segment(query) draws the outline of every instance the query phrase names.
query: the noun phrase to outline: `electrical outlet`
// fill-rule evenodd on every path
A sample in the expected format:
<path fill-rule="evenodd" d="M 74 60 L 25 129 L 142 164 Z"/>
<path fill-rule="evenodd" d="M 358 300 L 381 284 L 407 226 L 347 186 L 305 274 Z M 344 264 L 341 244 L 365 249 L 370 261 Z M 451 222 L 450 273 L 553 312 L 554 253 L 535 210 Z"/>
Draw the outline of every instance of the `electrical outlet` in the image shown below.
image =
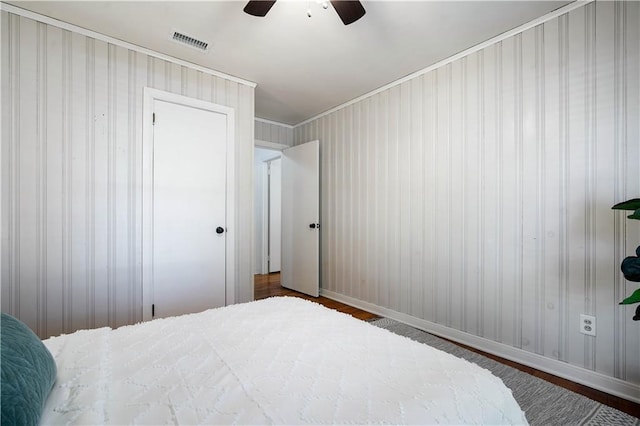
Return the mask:
<path fill-rule="evenodd" d="M 586 315 L 581 313 L 580 318 L 580 332 L 587 335 L 596 336 L 596 320 L 595 316 Z"/>

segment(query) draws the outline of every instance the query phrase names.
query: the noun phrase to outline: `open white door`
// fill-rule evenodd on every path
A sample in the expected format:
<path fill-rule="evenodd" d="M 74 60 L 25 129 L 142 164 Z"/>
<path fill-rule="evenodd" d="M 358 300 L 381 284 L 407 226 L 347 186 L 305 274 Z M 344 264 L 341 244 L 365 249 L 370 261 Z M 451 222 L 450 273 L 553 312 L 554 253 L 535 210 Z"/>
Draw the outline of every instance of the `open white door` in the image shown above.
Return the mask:
<path fill-rule="evenodd" d="M 319 141 L 317 140 L 283 150 L 281 167 L 282 179 L 282 252 L 281 286 L 317 297 L 319 293 L 319 200 L 320 194 L 319 181 Z"/>

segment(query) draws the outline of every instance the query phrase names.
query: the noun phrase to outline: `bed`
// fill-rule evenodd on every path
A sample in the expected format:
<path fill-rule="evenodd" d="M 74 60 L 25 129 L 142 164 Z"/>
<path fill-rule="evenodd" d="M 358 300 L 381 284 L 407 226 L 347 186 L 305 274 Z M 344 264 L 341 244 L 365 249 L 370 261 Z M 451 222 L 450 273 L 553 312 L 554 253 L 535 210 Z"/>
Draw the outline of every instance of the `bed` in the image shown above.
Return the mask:
<path fill-rule="evenodd" d="M 42 341 L 55 360 L 57 377 L 40 418 L 40 424 L 449 424 L 526 424 L 524 414 L 505 385 L 488 371 L 466 361 L 309 301 L 291 297 L 278 297 L 181 316 L 155 320 L 113 330 L 108 328 L 80 331 Z"/>

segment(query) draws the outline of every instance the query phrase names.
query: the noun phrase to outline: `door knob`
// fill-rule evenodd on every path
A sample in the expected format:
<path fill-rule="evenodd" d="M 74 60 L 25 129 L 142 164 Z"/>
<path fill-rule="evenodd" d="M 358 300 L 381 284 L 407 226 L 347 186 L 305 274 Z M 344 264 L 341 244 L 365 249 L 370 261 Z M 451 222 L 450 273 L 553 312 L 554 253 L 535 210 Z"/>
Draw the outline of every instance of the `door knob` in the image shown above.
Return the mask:
<path fill-rule="evenodd" d="M 314 229 L 316 228 L 316 224 L 314 223 L 313 223 L 309 225 L 309 228 Z"/>
<path fill-rule="evenodd" d="M 216 229 L 216 233 L 219 234 L 221 234 L 225 232 L 225 229 L 222 227 L 218 226 Z"/>

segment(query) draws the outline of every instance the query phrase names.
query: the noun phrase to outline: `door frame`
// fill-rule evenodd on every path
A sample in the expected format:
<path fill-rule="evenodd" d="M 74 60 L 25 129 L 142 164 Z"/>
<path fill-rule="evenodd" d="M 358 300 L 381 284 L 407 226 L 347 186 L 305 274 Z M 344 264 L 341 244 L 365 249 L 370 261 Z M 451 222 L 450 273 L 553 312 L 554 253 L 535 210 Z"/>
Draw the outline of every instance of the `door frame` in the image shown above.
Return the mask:
<path fill-rule="evenodd" d="M 157 100 L 223 114 L 226 116 L 227 129 L 226 154 L 226 213 L 225 262 L 225 305 L 235 304 L 235 198 L 235 110 L 229 107 L 152 88 L 143 87 L 143 110 L 142 159 L 142 174 L 141 178 L 142 198 L 141 214 L 142 218 L 141 241 L 141 252 L 142 316 L 143 322 L 152 319 L 151 308 L 153 301 L 153 172 L 153 103 Z"/>

